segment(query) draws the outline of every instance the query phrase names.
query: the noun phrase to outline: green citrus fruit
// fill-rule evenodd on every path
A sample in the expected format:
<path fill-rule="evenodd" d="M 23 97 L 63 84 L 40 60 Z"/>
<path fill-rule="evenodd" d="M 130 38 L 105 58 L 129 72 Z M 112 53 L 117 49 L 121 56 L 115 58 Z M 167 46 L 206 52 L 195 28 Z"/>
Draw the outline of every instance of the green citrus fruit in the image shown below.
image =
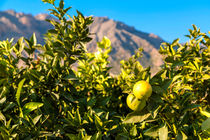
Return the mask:
<path fill-rule="evenodd" d="M 133 94 L 139 99 L 145 99 L 146 100 L 151 96 L 152 92 L 152 88 L 150 84 L 148 82 L 144 81 L 139 81 L 134 85 L 133 90 Z"/>
<path fill-rule="evenodd" d="M 127 97 L 126 101 L 129 108 L 135 111 L 139 111 L 143 109 L 146 105 L 146 100 L 140 100 L 133 95 L 134 94 L 129 94 Z"/>

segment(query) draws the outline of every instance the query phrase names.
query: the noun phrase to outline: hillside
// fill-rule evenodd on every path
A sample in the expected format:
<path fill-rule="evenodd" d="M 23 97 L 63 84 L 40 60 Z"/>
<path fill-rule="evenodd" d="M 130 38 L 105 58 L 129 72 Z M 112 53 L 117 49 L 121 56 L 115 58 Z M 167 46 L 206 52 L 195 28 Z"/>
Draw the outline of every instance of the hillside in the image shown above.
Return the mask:
<path fill-rule="evenodd" d="M 160 45 L 163 41 L 161 38 L 153 34 L 145 33 L 137 30 L 133 27 L 131 27 L 121 22 L 116 21 L 109 19 L 106 17 L 95 17 L 94 22 L 90 27 L 91 31 L 91 32 L 96 33 L 92 42 L 91 41 L 88 45 L 91 51 L 94 51 L 96 42 L 101 40 L 104 36 L 106 36 L 111 40 L 113 49 L 111 53 L 111 63 L 115 70 L 116 71 L 120 70 L 119 64 L 120 60 L 129 58 L 132 54 L 133 55 L 138 48 L 140 47 L 144 48 L 143 57 L 141 60 L 142 65 L 146 67 L 147 66 L 152 66 L 152 71 L 154 72 L 159 68 L 162 63 L 161 55 L 159 54 L 158 50 L 160 46 Z"/>
<path fill-rule="evenodd" d="M 136 50 L 140 47 L 144 48 L 143 57 L 140 61 L 144 67 L 151 65 L 152 69 L 152 72 L 156 72 L 159 68 L 162 63 L 161 57 L 158 51 L 160 44 L 164 41 L 159 37 L 151 33 L 147 33 L 136 30 L 134 27 L 131 27 L 121 22 L 115 21 L 106 17 L 95 17 L 93 23 L 90 28 L 91 33 L 97 33 L 94 35 L 92 35 L 93 39 L 87 46 L 89 51 L 96 51 L 96 42 L 102 40 L 103 36 L 107 36 L 111 40 L 113 49 L 111 53 L 111 59 L 112 73 L 118 73 L 120 69 L 120 60 L 125 59 L 129 57 L 134 54 L 135 50 Z M 29 38 L 34 31 L 36 33 L 37 39 L 39 43 L 44 44 L 43 35 L 46 31 L 53 27 L 49 23 L 44 20 L 47 18 L 53 18 L 48 15 L 44 14 L 40 14 L 36 16 L 33 16 L 29 14 L 20 13 L 16 13 L 16 12 L 11 10 L 0 12 L 0 40 L 3 40 L 7 38 L 15 38 L 15 40 L 22 36 Z"/>

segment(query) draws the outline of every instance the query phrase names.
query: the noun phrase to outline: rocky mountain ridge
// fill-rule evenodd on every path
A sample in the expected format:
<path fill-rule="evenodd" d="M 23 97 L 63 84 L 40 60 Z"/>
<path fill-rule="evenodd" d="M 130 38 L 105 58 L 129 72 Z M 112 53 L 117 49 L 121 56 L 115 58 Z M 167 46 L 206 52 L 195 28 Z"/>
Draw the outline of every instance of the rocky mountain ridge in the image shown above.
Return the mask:
<path fill-rule="evenodd" d="M 89 43 L 87 45 L 87 49 L 90 51 L 96 51 L 96 42 L 102 40 L 103 36 L 107 36 L 111 40 L 113 49 L 110 54 L 111 58 L 110 56 L 111 65 L 113 68 L 112 73 L 118 73 L 120 69 L 120 62 L 122 59 L 126 59 L 133 55 L 138 48 L 141 47 L 144 49 L 143 56 L 140 61 L 144 67 L 151 66 L 152 72 L 156 72 L 159 69 L 163 62 L 161 56 L 158 51 L 160 44 L 165 41 L 158 36 L 151 33 L 147 33 L 136 30 L 135 28 L 127 25 L 121 22 L 112 20 L 107 17 L 94 17 L 94 21 L 90 28 L 90 32 L 97 34 L 90 36 L 94 39 Z M 47 31 L 49 29 L 53 27 L 47 22 L 46 23 L 45 19 L 53 18 L 46 14 L 41 14 L 34 16 L 30 14 L 18 13 L 12 10 L 8 10 L 6 11 L 0 12 L 0 40 L 3 40 L 7 38 L 13 38 L 16 40 L 22 36 L 29 38 L 33 33 L 36 33 L 37 39 L 39 43 L 44 44 L 43 36 Z"/>

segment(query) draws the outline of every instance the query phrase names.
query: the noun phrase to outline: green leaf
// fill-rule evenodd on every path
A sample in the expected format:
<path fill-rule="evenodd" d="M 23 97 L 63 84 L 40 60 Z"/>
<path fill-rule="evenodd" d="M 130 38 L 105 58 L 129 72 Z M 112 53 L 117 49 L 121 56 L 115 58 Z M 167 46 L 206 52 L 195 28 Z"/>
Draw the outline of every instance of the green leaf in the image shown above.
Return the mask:
<path fill-rule="evenodd" d="M 96 128 L 99 130 L 97 131 L 101 131 L 103 126 L 103 123 L 101 119 L 95 114 L 94 113 L 95 118 L 95 122 Z"/>
<path fill-rule="evenodd" d="M 58 56 L 56 55 L 53 60 L 52 65 L 52 67 L 55 67 L 57 64 L 58 60 Z"/>
<path fill-rule="evenodd" d="M 85 135 L 83 139 L 84 140 L 91 140 L 91 138 L 92 136 Z"/>
<path fill-rule="evenodd" d="M 6 124 L 6 119 L 4 115 L 0 112 L 0 121 L 1 119 L 4 123 L 5 126 Z"/>
<path fill-rule="evenodd" d="M 182 76 L 184 75 L 177 75 L 173 77 L 172 82 L 172 83 L 179 79 L 180 78 L 184 77 Z"/>
<path fill-rule="evenodd" d="M 204 74 L 203 77 L 204 80 L 206 80 L 210 79 L 210 75 L 208 74 Z"/>
<path fill-rule="evenodd" d="M 124 123 L 139 123 L 143 121 L 148 118 L 151 114 L 147 112 L 146 113 L 144 112 L 133 112 L 128 114 L 123 122 Z"/>
<path fill-rule="evenodd" d="M 81 116 L 80 115 L 78 107 L 76 113 L 75 118 L 77 121 L 80 126 L 81 124 Z"/>
<path fill-rule="evenodd" d="M 201 128 L 203 131 L 206 130 L 210 129 L 210 118 L 207 119 L 202 123 Z"/>
<path fill-rule="evenodd" d="M 30 41 L 33 45 L 34 47 L 37 43 L 37 41 L 35 33 L 33 33 L 32 38 L 31 36 Z"/>
<path fill-rule="evenodd" d="M 64 1 L 62 0 L 60 0 L 59 7 L 61 9 L 65 8 L 64 7 Z"/>
<path fill-rule="evenodd" d="M 145 135 L 152 137 L 153 137 L 153 138 L 158 136 L 159 132 L 159 127 L 157 126 L 153 126 L 155 127 L 152 127 L 146 130 L 144 134 Z"/>
<path fill-rule="evenodd" d="M 45 3 L 53 4 L 54 5 L 55 0 L 41 0 Z"/>
<path fill-rule="evenodd" d="M 5 112 L 10 109 L 11 109 L 17 105 L 13 102 L 9 102 L 5 108 L 4 107 L 3 112 Z"/>
<path fill-rule="evenodd" d="M 197 30 L 197 28 L 193 23 L 192 27 L 193 25 L 194 30 Z"/>
<path fill-rule="evenodd" d="M 136 136 L 137 134 L 137 132 L 136 125 L 135 125 L 131 128 L 130 133 L 131 136 Z"/>
<path fill-rule="evenodd" d="M 38 121 L 39 121 L 42 116 L 42 114 L 37 116 L 33 119 L 33 124 L 36 125 Z"/>
<path fill-rule="evenodd" d="M 0 107 L 4 102 L 5 104 L 6 98 L 6 97 L 4 97 L 0 99 Z"/>
<path fill-rule="evenodd" d="M 21 54 L 24 48 L 24 44 L 23 41 L 24 37 L 21 37 L 18 41 L 16 45 L 16 47 L 18 50 L 19 56 Z"/>
<path fill-rule="evenodd" d="M 184 112 L 188 110 L 189 110 L 200 107 L 202 105 L 196 104 L 191 104 L 185 107 L 184 108 Z"/>
<path fill-rule="evenodd" d="M 28 115 L 31 111 L 35 110 L 43 106 L 43 103 L 35 102 L 28 102 L 30 103 L 26 103 L 23 108 L 23 113 L 24 115 Z"/>
<path fill-rule="evenodd" d="M 172 42 L 173 47 L 174 46 L 177 45 L 179 41 L 179 38 L 178 38 L 176 39 Z"/>
<path fill-rule="evenodd" d="M 210 113 L 206 111 L 200 110 L 201 114 L 209 118 L 210 117 Z"/>
<path fill-rule="evenodd" d="M 64 134 L 68 137 L 69 137 L 70 140 L 78 140 L 78 139 L 77 135 L 73 134 Z"/>
<path fill-rule="evenodd" d="M 21 80 L 21 81 L 18 85 L 18 87 L 16 95 L 16 100 L 19 106 L 20 106 L 20 95 L 23 85 L 25 81 L 25 79 Z"/>
<path fill-rule="evenodd" d="M 101 132 L 98 132 L 94 134 L 91 138 L 91 140 L 101 140 L 102 139 L 102 135 Z"/>
<path fill-rule="evenodd" d="M 102 41 L 97 43 L 98 47 L 104 49 L 108 49 L 109 46 L 110 48 L 111 44 L 111 42 L 105 35 L 102 40 Z"/>
<path fill-rule="evenodd" d="M 177 136 L 177 140 L 187 140 L 188 137 L 186 136 L 184 132 L 180 131 Z"/>
<path fill-rule="evenodd" d="M 168 138 L 168 126 L 167 128 L 166 123 L 164 126 L 159 129 L 159 139 L 162 140 L 167 140 Z"/>
<path fill-rule="evenodd" d="M 163 84 L 163 87 L 162 88 L 166 91 L 171 84 L 173 80 L 174 79 L 166 79 Z"/>
<path fill-rule="evenodd" d="M 78 78 L 74 75 L 76 74 L 70 74 L 64 77 L 65 80 L 70 80 L 70 81 L 74 80 L 78 80 Z"/>

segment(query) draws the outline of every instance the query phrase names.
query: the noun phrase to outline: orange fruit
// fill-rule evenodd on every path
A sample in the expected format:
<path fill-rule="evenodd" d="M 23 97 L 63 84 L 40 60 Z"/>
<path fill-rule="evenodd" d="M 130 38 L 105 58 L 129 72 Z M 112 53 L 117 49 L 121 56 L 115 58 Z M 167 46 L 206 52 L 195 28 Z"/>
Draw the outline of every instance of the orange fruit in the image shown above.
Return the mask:
<path fill-rule="evenodd" d="M 151 85 L 147 82 L 142 80 L 143 81 L 139 81 L 134 85 L 133 89 L 133 93 L 136 97 L 136 98 L 140 99 L 144 99 L 146 100 L 150 97 L 152 93 L 152 89 Z"/>
<path fill-rule="evenodd" d="M 135 111 L 141 111 L 146 105 L 146 100 L 140 100 L 133 95 L 135 94 L 129 94 L 127 97 L 126 102 L 129 108 Z"/>

